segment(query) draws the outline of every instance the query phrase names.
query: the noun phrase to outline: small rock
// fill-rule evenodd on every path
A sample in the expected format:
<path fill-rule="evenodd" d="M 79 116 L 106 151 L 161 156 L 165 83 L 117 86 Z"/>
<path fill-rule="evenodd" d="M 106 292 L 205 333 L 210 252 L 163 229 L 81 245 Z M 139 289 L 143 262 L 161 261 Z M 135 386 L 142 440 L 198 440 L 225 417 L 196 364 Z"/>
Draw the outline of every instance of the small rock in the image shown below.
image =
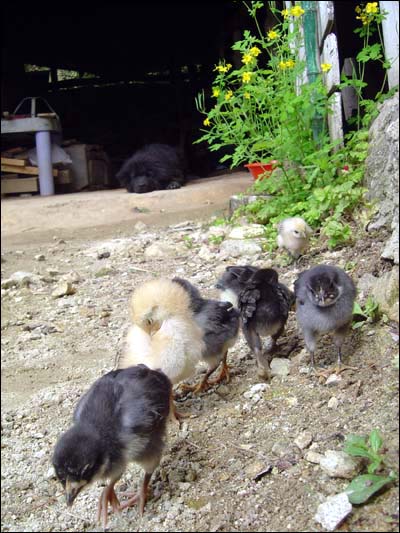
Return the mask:
<path fill-rule="evenodd" d="M 52 293 L 52 297 L 54 298 L 58 298 L 66 295 L 70 295 L 75 294 L 76 290 L 70 282 L 60 282 L 55 288 Z"/>
<path fill-rule="evenodd" d="M 309 432 L 305 431 L 301 433 L 300 433 L 296 439 L 294 441 L 295 444 L 302 450 L 308 447 L 311 443 L 313 439 L 313 435 Z"/>
<path fill-rule="evenodd" d="M 95 277 L 97 278 L 110 275 L 112 272 L 113 274 L 113 269 L 106 267 L 100 269 L 95 273 Z"/>
<path fill-rule="evenodd" d="M 38 254 L 34 256 L 35 260 L 38 261 L 45 261 L 45 258 L 44 254 Z"/>
<path fill-rule="evenodd" d="M 321 458 L 320 464 L 321 468 L 331 477 L 336 477 L 348 479 L 351 479 L 358 474 L 362 466 L 363 462 L 361 458 L 354 458 L 342 451 L 329 450 L 325 452 L 325 456 Z"/>
<path fill-rule="evenodd" d="M 221 259 L 233 258 L 242 256 L 246 255 L 251 256 L 255 256 L 262 252 L 261 246 L 255 242 L 250 240 L 243 240 L 227 239 L 221 243 L 219 257 Z"/>
<path fill-rule="evenodd" d="M 249 239 L 259 237 L 265 237 L 265 227 L 260 224 L 250 224 L 252 225 L 244 226 L 234 227 L 227 237 L 230 239 Z"/>
<path fill-rule="evenodd" d="M 243 396 L 247 399 L 249 399 L 261 392 L 265 391 L 268 387 L 269 386 L 265 383 L 260 383 L 253 385 L 249 390 L 243 393 Z"/>
<path fill-rule="evenodd" d="M 337 408 L 339 404 L 339 400 L 335 397 L 331 397 L 328 402 L 327 404 L 328 408 L 333 409 L 337 409 Z"/>
<path fill-rule="evenodd" d="M 82 278 L 81 277 L 79 273 L 75 271 L 72 271 L 62 276 L 61 281 L 64 281 L 72 283 L 76 283 L 80 282 Z"/>
<path fill-rule="evenodd" d="M 210 261 L 216 258 L 215 257 L 215 256 L 210 250 L 207 246 L 203 245 L 199 250 L 198 253 L 198 257 L 203 260 L 206 261 Z"/>
<path fill-rule="evenodd" d="M 289 359 L 279 358 L 273 358 L 270 364 L 271 372 L 271 376 L 287 376 L 290 372 L 291 361 Z"/>
<path fill-rule="evenodd" d="M 170 244 L 161 242 L 156 242 L 145 248 L 144 255 L 147 259 L 154 258 L 173 257 L 179 255 L 179 253 L 176 247 Z"/>
<path fill-rule="evenodd" d="M 352 506 L 346 493 L 341 493 L 328 497 L 326 501 L 319 505 L 317 512 L 314 518 L 317 522 L 321 524 L 323 528 L 329 531 L 334 531 L 352 511 Z"/>
<path fill-rule="evenodd" d="M 335 386 L 336 385 L 340 382 L 342 381 L 342 377 L 339 375 L 335 374 L 331 374 L 327 379 L 325 383 L 325 385 L 331 386 Z"/>
<path fill-rule="evenodd" d="M 147 229 L 147 225 L 142 221 L 138 221 L 134 226 L 135 231 L 139 232 L 144 230 Z"/>
<path fill-rule="evenodd" d="M 14 287 L 29 287 L 30 284 L 35 282 L 38 278 L 37 276 L 28 272 L 18 271 L 13 273 L 11 277 L 5 280 L 2 280 L 1 284 L 1 288 L 6 289 Z"/>
<path fill-rule="evenodd" d="M 312 450 L 308 450 L 304 457 L 306 461 L 316 464 L 319 464 L 321 460 L 323 457 L 322 455 Z"/>
<path fill-rule="evenodd" d="M 271 452 L 275 455 L 279 457 L 283 457 L 288 454 L 288 450 L 290 449 L 290 443 L 287 441 L 276 441 L 272 447 Z"/>
<path fill-rule="evenodd" d="M 99 251 L 97 254 L 97 259 L 101 260 L 102 259 L 109 258 L 111 254 L 110 251 L 106 250 L 102 250 L 104 251 Z"/>

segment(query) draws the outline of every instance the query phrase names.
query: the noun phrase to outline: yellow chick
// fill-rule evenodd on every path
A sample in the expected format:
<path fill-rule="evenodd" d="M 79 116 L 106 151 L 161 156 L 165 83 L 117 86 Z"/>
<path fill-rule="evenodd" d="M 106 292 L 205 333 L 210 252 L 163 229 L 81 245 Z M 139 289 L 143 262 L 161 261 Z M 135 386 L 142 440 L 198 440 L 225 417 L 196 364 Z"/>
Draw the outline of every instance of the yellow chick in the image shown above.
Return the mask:
<path fill-rule="evenodd" d="M 130 313 L 133 324 L 128 331 L 125 350 L 119 362 L 119 368 L 124 368 L 142 363 L 152 369 L 160 369 L 168 376 L 172 383 L 176 384 L 193 376 L 196 370 L 196 366 L 201 359 L 204 348 L 203 333 L 195 321 L 191 305 L 190 297 L 185 289 L 178 284 L 170 280 L 161 278 L 146 282 L 134 290 L 130 306 Z"/>
<path fill-rule="evenodd" d="M 284 248 L 296 259 L 304 253 L 309 243 L 309 237 L 313 232 L 304 219 L 297 217 L 292 217 L 280 221 L 277 226 L 278 231 L 277 242 L 279 248 Z"/>

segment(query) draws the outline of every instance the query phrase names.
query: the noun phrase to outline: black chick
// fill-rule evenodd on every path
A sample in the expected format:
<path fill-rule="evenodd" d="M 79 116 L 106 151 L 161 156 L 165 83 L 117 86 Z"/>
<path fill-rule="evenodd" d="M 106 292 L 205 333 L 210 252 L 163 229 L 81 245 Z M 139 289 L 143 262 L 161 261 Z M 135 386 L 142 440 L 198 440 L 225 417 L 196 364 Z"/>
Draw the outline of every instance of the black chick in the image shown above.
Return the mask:
<path fill-rule="evenodd" d="M 338 365 L 342 364 L 341 355 L 342 345 L 352 319 L 353 307 L 356 294 L 356 289 L 352 280 L 343 270 L 338 267 L 326 265 L 319 265 L 301 273 L 295 282 L 296 312 L 298 323 L 302 331 L 306 346 L 310 354 L 312 370 L 314 367 L 314 356 L 318 335 L 333 331 L 333 340 L 337 349 Z"/>
<path fill-rule="evenodd" d="M 230 302 L 224 302 L 213 299 L 206 299 L 202 297 L 198 289 L 188 281 L 181 278 L 176 277 L 172 280 L 179 284 L 188 292 L 191 302 L 191 309 L 194 314 L 194 318 L 203 333 L 203 338 L 205 346 L 202 355 L 203 360 L 207 363 L 208 367 L 207 371 L 200 383 L 194 386 L 182 385 L 185 390 L 192 390 L 197 393 L 207 388 L 208 384 L 217 384 L 225 378 L 229 383 L 229 368 L 227 364 L 227 354 L 229 349 L 235 344 L 238 335 L 240 322 L 239 311 L 233 307 Z M 208 379 L 211 374 L 215 371 L 222 361 L 222 366 L 218 377 L 213 380 Z"/>
<path fill-rule="evenodd" d="M 172 386 L 169 380 L 162 372 L 150 369 L 143 364 L 125 369 L 109 372 L 95 382 L 79 401 L 73 416 L 73 426 L 60 437 L 56 445 L 53 457 L 53 463 L 57 477 L 65 490 L 67 506 L 71 506 L 79 493 L 83 488 L 98 479 L 108 479 L 108 485 L 104 488 L 99 501 L 97 518 L 105 528 L 107 522 L 108 502 L 116 512 L 138 502 L 139 513 L 142 514 L 145 506 L 148 486 L 153 472 L 160 462 L 163 448 L 166 423 L 169 412 Z M 129 462 L 135 462 L 141 465 L 146 472 L 139 492 L 120 504 L 114 490 L 114 486 L 125 470 Z"/>
<path fill-rule="evenodd" d="M 294 295 L 286 286 L 278 281 L 278 275 L 276 271 L 268 268 L 262 269 L 246 266 L 228 267 L 222 277 L 217 283 L 217 287 L 224 291 L 229 290 L 233 291 L 237 298 L 237 304 L 242 321 L 242 329 L 247 342 L 256 357 L 259 376 L 266 379 L 270 377 L 269 359 L 264 356 L 261 336 L 272 336 L 272 345 L 269 350 L 269 354 L 274 350 L 278 338 L 283 333 L 290 309 L 294 302 Z"/>

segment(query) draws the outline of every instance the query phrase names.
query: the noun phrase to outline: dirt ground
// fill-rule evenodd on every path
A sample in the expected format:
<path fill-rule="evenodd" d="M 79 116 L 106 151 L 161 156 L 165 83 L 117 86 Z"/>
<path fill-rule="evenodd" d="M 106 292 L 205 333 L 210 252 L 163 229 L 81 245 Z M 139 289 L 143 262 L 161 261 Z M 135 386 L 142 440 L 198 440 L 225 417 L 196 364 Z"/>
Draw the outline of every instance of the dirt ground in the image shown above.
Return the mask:
<path fill-rule="evenodd" d="M 272 266 L 278 270 L 282 281 L 291 286 L 299 271 L 321 262 L 333 263 L 346 269 L 356 282 L 366 271 L 378 275 L 391 266 L 379 258 L 384 242 L 382 235 L 363 234 L 352 247 L 330 252 L 316 240 L 300 265 L 287 265 L 284 256 L 263 253 L 251 258 L 221 259 L 217 242 L 210 238 L 210 215 L 226 213 L 230 195 L 248 189 L 248 176 L 237 174 L 193 183 L 177 191 L 160 191 L 144 195 L 128 195 L 122 190 L 40 198 L 8 199 L 2 201 L 2 281 L 17 271 L 29 272 L 30 284 L 2 289 L 2 531 L 102 531 L 95 521 L 100 485 L 95 482 L 69 509 L 50 462 L 56 439 L 70 426 L 73 410 L 81 394 L 102 374 L 112 369 L 123 345 L 129 323 L 128 303 L 134 287 L 156 275 L 185 277 L 198 286 L 204 296 L 217 297 L 214 285 L 219 273 L 230 264 L 250 264 Z M 242 336 L 230 352 L 231 380 L 198 395 L 179 396 L 178 407 L 190 415 L 179 428 L 177 424 L 169 424 L 167 444 L 162 460 L 151 482 L 151 493 L 142 519 L 134 508 L 109 516 L 109 531 L 323 531 L 314 518 L 318 506 L 326 497 L 343 491 L 350 480 L 330 477 L 305 457 L 310 449 L 322 455 L 328 450 L 341 450 L 347 434 L 367 435 L 375 427 L 382 433 L 388 465 L 398 471 L 398 368 L 394 360 L 398 350 L 398 329 L 394 323 L 381 321 L 351 332 L 344 346 L 344 361 L 354 368 L 341 373 L 333 383 L 308 373 L 308 357 L 294 317 L 291 313 L 276 356 L 290 358 L 290 373 L 265 384 L 258 380 L 254 361 Z M 394 484 L 364 505 L 356 506 L 338 531 L 398 531 L 398 484 Z M 335 364 L 335 352 L 329 339 L 322 340 L 316 355 L 317 364 L 330 369 Z M 131 465 L 117 486 L 117 493 L 136 487 L 142 473 L 136 465 Z M 52 297 L 53 290 L 63 280 L 70 280 L 76 292 L 59 298 Z M 170 245 L 169 252 L 161 257 L 146 257 L 145 250 L 154 243 Z M 311 444 L 303 450 L 294 442 L 305 430 L 311 434 Z M 139 220 L 147 225 L 135 226 Z"/>
<path fill-rule="evenodd" d="M 144 194 L 130 194 L 124 189 L 56 195 L 48 197 L 34 196 L 26 198 L 22 197 L 7 197 L 2 200 L 1 219 L 1 235 L 4 246 L 51 240 L 54 235 L 64 238 L 97 238 L 114 237 L 124 231 L 128 232 L 138 220 L 156 226 L 172 224 L 187 219 L 205 219 L 213 215 L 220 215 L 228 210 L 229 196 L 246 191 L 252 183 L 248 172 L 236 172 L 231 174 L 189 181 L 183 188 L 171 191 L 155 191 Z"/>

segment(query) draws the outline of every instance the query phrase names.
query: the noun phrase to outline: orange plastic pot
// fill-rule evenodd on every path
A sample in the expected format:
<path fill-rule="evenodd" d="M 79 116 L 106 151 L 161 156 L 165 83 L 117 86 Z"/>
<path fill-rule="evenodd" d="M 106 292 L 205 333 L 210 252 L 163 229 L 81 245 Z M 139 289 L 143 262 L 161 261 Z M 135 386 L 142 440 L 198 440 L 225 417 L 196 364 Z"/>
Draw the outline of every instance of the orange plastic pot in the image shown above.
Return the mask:
<path fill-rule="evenodd" d="M 249 170 L 252 175 L 254 180 L 268 178 L 276 167 L 278 161 L 273 160 L 268 163 L 252 163 L 243 165 Z"/>

